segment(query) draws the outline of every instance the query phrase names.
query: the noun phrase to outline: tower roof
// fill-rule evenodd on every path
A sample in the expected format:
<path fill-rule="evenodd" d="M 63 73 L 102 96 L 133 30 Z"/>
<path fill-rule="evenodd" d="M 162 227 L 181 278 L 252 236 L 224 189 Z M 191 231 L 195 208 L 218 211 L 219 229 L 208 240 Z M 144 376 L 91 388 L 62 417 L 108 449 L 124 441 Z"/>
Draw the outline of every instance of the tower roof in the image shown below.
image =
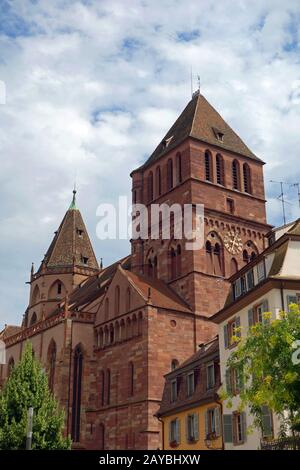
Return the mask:
<path fill-rule="evenodd" d="M 100 269 L 86 228 L 80 212 L 76 205 L 76 192 L 74 189 L 72 202 L 55 234 L 42 263 L 40 270 L 42 266 L 52 269 L 69 267 L 73 266 L 89 268 L 96 270 Z"/>
<path fill-rule="evenodd" d="M 247 157 L 259 162 L 263 163 L 247 146 L 206 99 L 205 97 L 198 92 L 196 92 L 191 100 L 167 133 L 163 139 L 143 166 L 145 167 L 157 160 L 166 153 L 177 146 L 184 140 L 189 137 L 214 145 L 223 149 L 228 150 Z"/>

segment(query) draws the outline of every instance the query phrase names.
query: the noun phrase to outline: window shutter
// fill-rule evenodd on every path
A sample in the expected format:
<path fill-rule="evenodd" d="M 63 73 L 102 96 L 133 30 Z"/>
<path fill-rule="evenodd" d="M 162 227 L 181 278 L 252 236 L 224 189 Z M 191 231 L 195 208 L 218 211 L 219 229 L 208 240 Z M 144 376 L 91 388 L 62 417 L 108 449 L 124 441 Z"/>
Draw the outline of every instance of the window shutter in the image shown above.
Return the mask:
<path fill-rule="evenodd" d="M 268 437 L 273 436 L 273 428 L 272 413 L 270 409 L 266 406 L 262 406 L 262 432 L 263 437 Z"/>
<path fill-rule="evenodd" d="M 244 389 L 244 375 L 242 367 L 240 367 L 237 371 L 238 386 L 238 390 L 241 391 Z"/>
<path fill-rule="evenodd" d="M 243 441 L 246 442 L 247 438 L 247 432 L 246 417 L 246 413 L 244 412 L 241 413 L 242 425 Z"/>
<path fill-rule="evenodd" d="M 198 440 L 199 438 L 199 415 L 200 414 L 196 413 L 194 415 L 194 434 L 195 440 Z"/>
<path fill-rule="evenodd" d="M 209 433 L 209 415 L 208 410 L 206 410 L 205 415 L 205 439 Z"/>
<path fill-rule="evenodd" d="M 236 327 L 236 329 L 239 329 L 240 327 L 240 317 L 238 317 L 240 316 L 236 317 L 235 321 Z M 239 330 L 240 331 L 235 331 L 234 334 L 235 336 L 240 337 L 241 337 L 241 331 Z"/>
<path fill-rule="evenodd" d="M 231 371 L 232 370 L 228 369 L 226 371 L 226 389 L 229 394 L 233 393 L 232 392 L 231 374 Z"/>
<path fill-rule="evenodd" d="M 173 421 L 170 421 L 169 424 L 169 444 L 171 443 L 173 439 L 171 438 L 173 438 L 172 433 L 172 425 Z"/>
<path fill-rule="evenodd" d="M 176 441 L 179 445 L 180 443 L 180 421 L 177 417 L 176 422 Z"/>
<path fill-rule="evenodd" d="M 252 308 L 248 310 L 248 323 L 249 327 L 253 326 L 254 324 L 254 309 Z"/>
<path fill-rule="evenodd" d="M 269 304 L 267 299 L 266 298 L 263 302 L 263 313 L 265 313 L 269 311 Z M 268 318 L 267 321 L 264 317 L 263 319 L 263 323 L 269 323 L 269 322 Z"/>
<path fill-rule="evenodd" d="M 233 441 L 233 430 L 232 415 L 230 414 L 224 414 L 223 417 L 223 428 L 224 442 L 227 443 L 232 443 Z"/>
<path fill-rule="evenodd" d="M 225 349 L 227 349 L 229 345 L 228 330 L 228 324 L 224 325 L 224 343 Z"/>
<path fill-rule="evenodd" d="M 190 420 L 190 416 L 188 414 L 186 417 L 186 441 L 188 442 L 190 439 L 191 435 L 189 425 Z"/>
<path fill-rule="evenodd" d="M 297 296 L 289 295 L 287 295 L 287 308 L 289 312 L 290 310 L 289 308 L 290 304 L 298 304 L 298 301 Z"/>
<path fill-rule="evenodd" d="M 215 409 L 215 431 L 217 436 L 220 436 L 220 409 L 221 408 L 217 407 Z"/>

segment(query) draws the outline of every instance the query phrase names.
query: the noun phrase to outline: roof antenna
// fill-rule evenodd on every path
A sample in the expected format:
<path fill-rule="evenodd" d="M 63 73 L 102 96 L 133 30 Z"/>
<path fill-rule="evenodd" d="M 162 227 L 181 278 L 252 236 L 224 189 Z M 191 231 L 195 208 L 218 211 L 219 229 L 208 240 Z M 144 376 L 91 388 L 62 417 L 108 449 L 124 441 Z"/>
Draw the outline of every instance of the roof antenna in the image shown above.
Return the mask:
<path fill-rule="evenodd" d="M 284 199 L 283 185 L 288 183 L 286 183 L 281 181 L 278 181 L 270 180 L 271 184 L 272 183 L 280 184 L 281 189 L 281 193 L 278 197 L 278 199 L 280 199 L 282 204 L 282 208 L 283 220 L 285 226 L 286 224 L 286 217 L 285 204 L 289 203 Z"/>
<path fill-rule="evenodd" d="M 298 196 L 299 208 L 300 206 L 300 183 L 298 182 L 299 183 L 295 183 L 291 184 L 292 187 L 296 187 L 298 191 Z"/>

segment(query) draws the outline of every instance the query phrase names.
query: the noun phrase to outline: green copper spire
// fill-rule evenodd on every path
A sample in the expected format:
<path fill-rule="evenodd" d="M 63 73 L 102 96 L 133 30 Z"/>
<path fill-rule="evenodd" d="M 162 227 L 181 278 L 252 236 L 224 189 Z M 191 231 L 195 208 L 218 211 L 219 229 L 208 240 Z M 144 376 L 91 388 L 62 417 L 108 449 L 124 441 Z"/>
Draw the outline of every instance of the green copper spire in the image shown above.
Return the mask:
<path fill-rule="evenodd" d="M 73 196 L 72 201 L 70 205 L 69 210 L 77 210 L 76 201 L 76 192 L 75 187 L 73 191 Z"/>

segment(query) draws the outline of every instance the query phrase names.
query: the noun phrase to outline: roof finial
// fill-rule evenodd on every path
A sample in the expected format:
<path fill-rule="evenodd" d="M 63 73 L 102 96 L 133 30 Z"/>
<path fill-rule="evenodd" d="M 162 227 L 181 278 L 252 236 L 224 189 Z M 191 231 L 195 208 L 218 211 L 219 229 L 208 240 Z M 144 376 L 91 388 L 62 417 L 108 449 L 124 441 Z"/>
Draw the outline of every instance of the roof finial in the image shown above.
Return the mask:
<path fill-rule="evenodd" d="M 103 258 L 100 258 L 100 270 L 104 269 L 103 268 Z"/>
<path fill-rule="evenodd" d="M 200 95 L 201 81 L 200 75 L 197 75 L 198 89 Z"/>
<path fill-rule="evenodd" d="M 76 204 L 76 192 L 77 194 L 76 187 L 76 183 L 74 183 L 73 195 L 72 202 L 71 201 L 70 209 L 77 209 Z"/>

